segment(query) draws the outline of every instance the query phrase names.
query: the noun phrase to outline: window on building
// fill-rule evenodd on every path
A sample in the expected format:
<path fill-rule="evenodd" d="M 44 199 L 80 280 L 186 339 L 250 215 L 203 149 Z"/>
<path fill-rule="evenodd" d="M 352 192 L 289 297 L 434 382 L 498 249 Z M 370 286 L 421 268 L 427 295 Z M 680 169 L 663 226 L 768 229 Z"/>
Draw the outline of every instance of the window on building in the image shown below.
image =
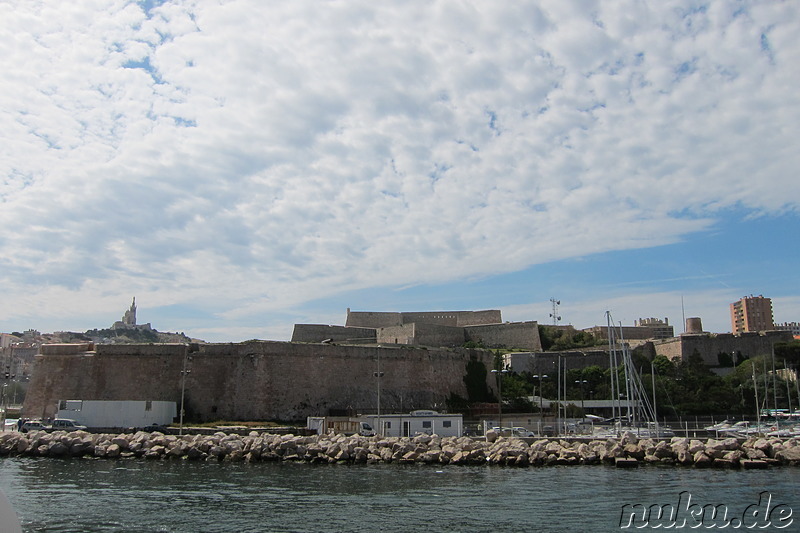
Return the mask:
<path fill-rule="evenodd" d="M 422 423 L 422 427 L 426 429 L 430 429 L 432 424 L 431 421 L 423 421 Z"/>
<path fill-rule="evenodd" d="M 447 420 L 443 421 L 443 427 L 446 428 L 450 428 L 451 426 L 451 421 Z"/>

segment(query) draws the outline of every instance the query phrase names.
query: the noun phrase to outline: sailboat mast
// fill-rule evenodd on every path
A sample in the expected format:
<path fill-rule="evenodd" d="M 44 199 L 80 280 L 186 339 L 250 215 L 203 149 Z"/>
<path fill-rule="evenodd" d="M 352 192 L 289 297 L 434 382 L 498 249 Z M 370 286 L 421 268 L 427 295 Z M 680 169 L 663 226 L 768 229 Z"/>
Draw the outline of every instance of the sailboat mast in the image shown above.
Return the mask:
<path fill-rule="evenodd" d="M 611 398 L 612 420 L 616 421 L 618 413 L 615 408 L 615 405 L 618 400 L 615 387 L 616 375 L 616 368 L 615 345 L 613 338 L 613 330 L 611 326 L 611 318 L 610 311 L 606 311 L 607 319 L 607 330 L 609 345 L 609 359 L 611 383 Z"/>
<path fill-rule="evenodd" d="M 755 372 L 755 365 L 753 362 L 752 367 L 752 378 L 754 386 L 755 402 L 756 407 L 757 423 L 757 427 L 760 428 L 760 409 L 758 397 L 757 382 Z"/>
<path fill-rule="evenodd" d="M 773 396 L 773 408 L 774 406 L 776 421 L 777 419 L 777 413 L 778 409 L 777 394 L 776 375 L 775 360 L 774 345 L 771 345 L 772 350 L 771 351 L 772 374 Z"/>
<path fill-rule="evenodd" d="M 636 414 L 632 410 L 631 378 L 630 373 L 632 369 L 630 366 L 632 362 L 630 359 L 630 354 L 625 344 L 622 332 L 622 326 L 620 322 L 619 333 L 620 343 L 622 347 L 623 359 L 623 367 L 625 383 L 625 394 L 627 402 L 627 414 L 628 424 L 632 424 L 636 426 L 634 419 Z"/>
<path fill-rule="evenodd" d="M 792 408 L 790 388 L 789 384 L 788 373 L 788 368 L 784 359 L 784 366 L 785 372 L 784 370 L 785 381 L 787 389 L 787 395 L 788 413 L 791 417 L 792 412 Z"/>
<path fill-rule="evenodd" d="M 653 408 L 654 420 L 656 436 L 659 436 L 658 424 L 657 409 L 656 397 L 655 374 L 654 365 L 651 360 L 651 376 L 653 396 Z"/>
<path fill-rule="evenodd" d="M 765 408 L 768 415 L 770 412 L 768 400 L 769 396 L 768 381 L 767 374 L 766 357 L 763 360 L 763 373 L 765 388 L 764 394 L 764 398 Z"/>

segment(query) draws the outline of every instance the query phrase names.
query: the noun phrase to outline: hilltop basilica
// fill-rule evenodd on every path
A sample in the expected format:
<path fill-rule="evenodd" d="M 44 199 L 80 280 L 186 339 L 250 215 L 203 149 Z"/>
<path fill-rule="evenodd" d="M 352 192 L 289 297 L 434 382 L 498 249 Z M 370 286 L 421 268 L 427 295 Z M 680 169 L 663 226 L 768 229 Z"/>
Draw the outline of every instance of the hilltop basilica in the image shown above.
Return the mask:
<path fill-rule="evenodd" d="M 137 325 L 136 320 L 136 309 L 135 296 L 130 307 L 123 315 L 122 320 L 114 322 L 111 329 L 128 329 L 151 330 L 151 324 L 149 323 L 142 325 Z"/>

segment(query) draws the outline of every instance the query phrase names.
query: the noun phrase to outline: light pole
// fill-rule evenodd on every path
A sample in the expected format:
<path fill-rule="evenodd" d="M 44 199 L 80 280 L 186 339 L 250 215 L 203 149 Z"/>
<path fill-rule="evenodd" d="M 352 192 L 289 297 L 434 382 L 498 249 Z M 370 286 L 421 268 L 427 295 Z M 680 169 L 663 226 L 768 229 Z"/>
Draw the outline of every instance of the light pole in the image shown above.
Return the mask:
<path fill-rule="evenodd" d="M 584 410 L 584 401 L 583 384 L 588 383 L 588 380 L 582 379 L 580 380 L 575 380 L 575 383 L 579 384 L 580 388 L 581 404 L 581 409 Z M 585 411 L 584 414 L 585 416 Z"/>
<path fill-rule="evenodd" d="M 179 426 L 179 435 L 182 435 L 183 425 L 185 411 L 184 407 L 185 403 L 186 375 L 191 372 L 187 368 L 189 357 L 189 345 L 185 343 L 184 350 L 183 363 L 181 373 L 181 399 L 180 403 Z"/>
<path fill-rule="evenodd" d="M 380 354 L 378 354 L 377 359 L 377 371 L 373 372 L 373 376 L 377 379 L 377 415 L 378 435 L 383 437 L 383 429 L 381 417 L 381 378 L 385 375 L 380 369 Z"/>
<path fill-rule="evenodd" d="M 539 382 L 539 407 L 540 411 L 539 412 L 540 416 L 539 425 L 539 436 L 541 436 L 541 431 L 543 419 L 543 402 L 542 395 L 543 397 L 542 390 L 542 378 L 546 378 L 549 376 L 545 374 L 539 374 L 532 376 L 534 379 L 538 378 Z"/>
<path fill-rule="evenodd" d="M 502 374 L 505 374 L 509 372 L 506 368 L 500 370 L 494 369 L 490 371 L 495 374 L 498 379 L 498 388 L 499 400 L 498 405 L 499 423 L 500 431 L 502 432 L 503 425 L 502 424 Z"/>

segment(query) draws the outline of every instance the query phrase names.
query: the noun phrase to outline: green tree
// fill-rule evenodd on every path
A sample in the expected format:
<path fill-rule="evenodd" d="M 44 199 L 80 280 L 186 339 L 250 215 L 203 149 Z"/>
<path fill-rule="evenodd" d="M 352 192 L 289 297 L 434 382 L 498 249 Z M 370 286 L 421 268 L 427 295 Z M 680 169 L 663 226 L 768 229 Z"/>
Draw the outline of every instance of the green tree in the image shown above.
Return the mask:
<path fill-rule="evenodd" d="M 793 367 L 800 365 L 800 340 L 792 340 L 794 341 L 776 343 L 774 347 L 775 359 L 780 362 L 785 361 L 788 366 Z"/>
<path fill-rule="evenodd" d="M 477 359 L 477 357 L 472 356 L 466 365 L 466 373 L 463 379 L 468 395 L 467 399 L 470 403 L 491 401 L 493 397 L 487 385 L 487 370 L 485 364 Z"/>
<path fill-rule="evenodd" d="M 672 361 L 664 355 L 657 355 L 652 362 L 654 368 L 655 368 L 657 375 L 666 376 L 673 376 L 676 368 Z"/>
<path fill-rule="evenodd" d="M 717 356 L 719 366 L 724 367 L 731 367 L 735 366 L 734 364 L 734 360 L 732 355 L 725 352 L 720 352 Z"/>

